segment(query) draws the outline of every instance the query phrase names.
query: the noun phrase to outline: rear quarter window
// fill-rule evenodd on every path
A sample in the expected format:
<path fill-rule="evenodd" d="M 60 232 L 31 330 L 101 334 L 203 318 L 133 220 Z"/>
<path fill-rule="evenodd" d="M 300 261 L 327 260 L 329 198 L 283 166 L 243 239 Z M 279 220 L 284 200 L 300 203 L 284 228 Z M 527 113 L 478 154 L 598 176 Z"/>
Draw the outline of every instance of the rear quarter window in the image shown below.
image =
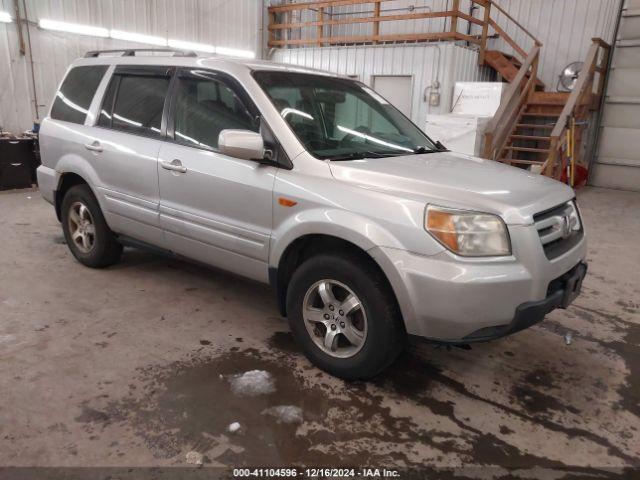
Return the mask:
<path fill-rule="evenodd" d="M 75 67 L 69 71 L 55 97 L 51 111 L 51 118 L 68 122 L 80 124 L 84 123 L 92 100 L 101 81 L 108 67 L 105 65 L 98 65 L 94 66 L 83 66 Z"/>

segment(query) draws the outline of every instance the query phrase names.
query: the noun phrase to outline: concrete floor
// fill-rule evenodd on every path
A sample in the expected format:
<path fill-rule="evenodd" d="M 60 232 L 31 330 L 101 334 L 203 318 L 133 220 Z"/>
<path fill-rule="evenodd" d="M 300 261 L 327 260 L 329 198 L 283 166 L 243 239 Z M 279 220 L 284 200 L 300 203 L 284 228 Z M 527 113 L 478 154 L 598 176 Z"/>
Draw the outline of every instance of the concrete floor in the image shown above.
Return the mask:
<path fill-rule="evenodd" d="M 348 384 L 320 372 L 307 362 L 290 338 L 286 322 L 279 317 L 269 288 L 216 271 L 134 250 L 126 250 L 122 263 L 106 270 L 90 270 L 75 261 L 67 249 L 52 208 L 34 190 L 0 194 L 0 465 L 25 466 L 160 466 L 185 465 L 187 451 L 202 452 L 206 465 L 365 465 L 381 467 L 458 467 L 472 465 L 497 465 L 492 474 L 499 475 L 510 469 L 538 467 L 560 479 L 562 467 L 571 466 L 579 479 L 595 468 L 604 476 L 624 476 L 619 467 L 640 465 L 640 247 L 640 194 L 585 188 L 579 196 L 590 240 L 590 269 L 582 295 L 568 311 L 554 311 L 541 325 L 507 338 L 465 350 L 416 345 L 382 376 L 373 382 Z M 276 392 L 252 397 L 234 395 L 229 387 L 234 375 L 255 369 L 268 371 L 274 377 Z M 275 405 L 293 405 L 302 408 L 303 423 L 281 424 L 263 411 Z M 465 478 L 488 478 L 486 469 L 468 469 L 457 473 Z M 241 431 L 228 434 L 226 427 L 237 420 Z M 573 334 L 573 344 L 565 345 L 564 334 Z"/>

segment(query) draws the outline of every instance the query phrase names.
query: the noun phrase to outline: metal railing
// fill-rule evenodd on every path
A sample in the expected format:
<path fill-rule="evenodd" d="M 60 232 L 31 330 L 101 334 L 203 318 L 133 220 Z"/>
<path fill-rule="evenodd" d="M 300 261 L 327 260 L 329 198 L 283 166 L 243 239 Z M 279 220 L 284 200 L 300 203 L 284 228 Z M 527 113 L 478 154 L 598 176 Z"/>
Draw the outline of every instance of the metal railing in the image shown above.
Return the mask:
<path fill-rule="evenodd" d="M 491 18 L 490 12 L 492 4 L 509 18 L 509 14 L 491 0 L 470 0 L 473 4 L 484 8 L 484 14 L 479 19 L 460 10 L 460 0 L 453 0 L 450 9 L 445 11 L 414 11 L 418 8 L 406 9 L 409 13 L 396 13 L 396 8 L 391 15 L 382 10 L 382 4 L 393 0 L 324 0 L 320 1 L 290 2 L 269 7 L 269 47 L 275 48 L 279 47 L 324 46 L 346 44 L 370 44 L 407 42 L 462 41 L 478 46 L 480 53 L 480 61 L 483 61 L 488 38 L 492 35 L 500 36 L 519 53 L 525 53 L 510 36 Z M 435 31 L 419 31 L 411 33 L 380 33 L 380 24 L 386 22 L 404 22 L 427 19 L 442 19 Z M 334 35 L 331 27 L 350 25 L 373 25 L 369 33 L 360 35 L 351 33 Z M 465 21 L 467 26 L 473 25 L 481 27 L 482 33 L 478 35 L 460 32 L 460 28 Z M 337 7 L 368 6 L 367 12 L 334 12 Z M 314 19 L 302 21 L 304 16 Z M 495 34 L 490 34 L 489 28 L 494 30 Z M 522 27 L 524 32 L 531 35 L 527 30 Z"/>

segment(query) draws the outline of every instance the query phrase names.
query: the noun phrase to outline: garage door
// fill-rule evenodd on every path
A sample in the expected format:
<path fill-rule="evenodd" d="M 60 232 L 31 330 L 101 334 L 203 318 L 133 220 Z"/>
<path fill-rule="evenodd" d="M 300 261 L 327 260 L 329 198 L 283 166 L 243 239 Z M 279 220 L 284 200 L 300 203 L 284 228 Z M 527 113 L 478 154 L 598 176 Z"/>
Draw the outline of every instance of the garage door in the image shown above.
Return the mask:
<path fill-rule="evenodd" d="M 640 0 L 627 1 L 627 10 L 623 13 L 620 29 L 613 56 L 600 132 L 600 144 L 590 183 L 597 186 L 629 190 L 640 191 L 640 90 L 637 86 L 640 82 Z"/>

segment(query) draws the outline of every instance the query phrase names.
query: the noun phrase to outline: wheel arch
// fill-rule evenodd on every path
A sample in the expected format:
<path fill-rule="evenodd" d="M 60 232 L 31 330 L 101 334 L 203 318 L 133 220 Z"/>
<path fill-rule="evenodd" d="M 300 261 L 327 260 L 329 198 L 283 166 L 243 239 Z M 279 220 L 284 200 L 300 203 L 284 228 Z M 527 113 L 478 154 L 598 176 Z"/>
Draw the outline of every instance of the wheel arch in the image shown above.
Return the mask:
<path fill-rule="evenodd" d="M 322 253 L 330 253 L 345 254 L 359 258 L 366 262 L 379 272 L 399 306 L 397 293 L 393 287 L 385 270 L 375 258 L 369 254 L 363 246 L 348 240 L 330 234 L 320 233 L 310 233 L 298 237 L 288 244 L 280 256 L 277 263 L 269 267 L 269 282 L 275 291 L 279 311 L 283 316 L 287 316 L 286 297 L 290 280 L 296 268 L 309 258 Z"/>
<path fill-rule="evenodd" d="M 54 206 L 58 220 L 61 221 L 62 217 L 61 207 L 64 197 L 68 191 L 68 190 L 77 185 L 85 184 L 91 189 L 95 197 L 95 193 L 87 180 L 80 175 L 74 172 L 67 172 L 60 175 L 58 185 L 56 189 L 54 198 L 55 200 Z"/>

